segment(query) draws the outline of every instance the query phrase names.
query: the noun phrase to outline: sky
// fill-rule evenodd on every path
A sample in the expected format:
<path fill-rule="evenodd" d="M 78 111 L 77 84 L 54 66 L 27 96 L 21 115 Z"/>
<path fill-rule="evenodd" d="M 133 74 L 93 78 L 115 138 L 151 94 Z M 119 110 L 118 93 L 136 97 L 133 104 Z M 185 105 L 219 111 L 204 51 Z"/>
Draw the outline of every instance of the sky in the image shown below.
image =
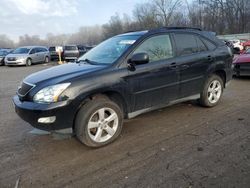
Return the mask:
<path fill-rule="evenodd" d="M 33 35 L 38 35 L 42 37 L 45 37 L 47 33 L 59 34 L 64 33 L 75 33 L 82 26 L 89 26 L 98 24 L 101 25 L 107 23 L 112 15 L 118 12 L 121 16 L 125 13 L 131 15 L 135 5 L 138 3 L 148 2 L 148 0 L 0 0 L 0 34 L 4 34 L 14 40 L 18 40 L 18 36 L 26 34 Z"/>

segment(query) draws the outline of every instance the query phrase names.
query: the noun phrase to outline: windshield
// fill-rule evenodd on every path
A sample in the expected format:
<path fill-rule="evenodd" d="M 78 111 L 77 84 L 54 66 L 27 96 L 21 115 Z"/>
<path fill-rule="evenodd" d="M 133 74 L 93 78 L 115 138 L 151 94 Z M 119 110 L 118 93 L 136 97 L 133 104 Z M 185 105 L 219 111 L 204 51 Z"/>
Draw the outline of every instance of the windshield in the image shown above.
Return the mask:
<path fill-rule="evenodd" d="M 49 51 L 56 51 L 56 48 L 55 47 L 51 47 L 50 46 Z"/>
<path fill-rule="evenodd" d="M 141 35 L 125 35 L 123 36 L 117 36 L 109 39 L 103 42 L 97 46 L 92 49 L 81 57 L 80 56 L 79 61 L 84 60 L 88 60 L 97 64 L 111 64 L 115 62 L 125 51 L 128 47 L 132 45 L 140 36 Z"/>
<path fill-rule="evenodd" d="M 71 51 L 78 50 L 77 46 L 65 46 L 65 50 Z"/>
<path fill-rule="evenodd" d="M 248 48 L 245 52 L 245 54 L 250 54 L 250 48 Z"/>
<path fill-rule="evenodd" d="M 31 48 L 18 48 L 11 53 L 13 54 L 25 54 L 29 53 L 30 49 Z"/>
<path fill-rule="evenodd" d="M 9 53 L 7 51 L 0 51 L 0 56 L 5 56 Z"/>

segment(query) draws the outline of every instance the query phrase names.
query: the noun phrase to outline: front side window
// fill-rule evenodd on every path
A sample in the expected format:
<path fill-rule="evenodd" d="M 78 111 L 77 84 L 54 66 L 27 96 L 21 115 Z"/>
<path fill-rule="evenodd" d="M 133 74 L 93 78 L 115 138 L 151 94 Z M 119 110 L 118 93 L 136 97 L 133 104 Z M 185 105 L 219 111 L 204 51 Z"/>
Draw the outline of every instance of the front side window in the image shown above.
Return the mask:
<path fill-rule="evenodd" d="M 171 43 L 170 36 L 167 34 L 163 35 L 160 35 L 152 37 L 143 42 L 133 53 L 133 54 L 142 53 L 147 53 L 149 56 L 149 62 L 153 62 L 162 60 L 170 58 L 174 57 L 173 56 L 173 51 Z"/>
<path fill-rule="evenodd" d="M 31 54 L 35 54 L 36 52 L 36 48 L 33 48 L 30 53 Z"/>

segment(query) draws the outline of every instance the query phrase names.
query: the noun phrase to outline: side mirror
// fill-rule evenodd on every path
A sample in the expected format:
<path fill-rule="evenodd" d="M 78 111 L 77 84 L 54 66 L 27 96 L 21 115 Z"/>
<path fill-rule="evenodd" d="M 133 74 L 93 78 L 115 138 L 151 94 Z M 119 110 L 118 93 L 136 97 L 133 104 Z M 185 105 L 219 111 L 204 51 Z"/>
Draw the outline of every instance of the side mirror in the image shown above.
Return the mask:
<path fill-rule="evenodd" d="M 129 61 L 129 63 L 135 64 L 136 65 L 147 64 L 149 61 L 149 57 L 147 53 L 136 53 L 138 54 L 134 54 Z"/>

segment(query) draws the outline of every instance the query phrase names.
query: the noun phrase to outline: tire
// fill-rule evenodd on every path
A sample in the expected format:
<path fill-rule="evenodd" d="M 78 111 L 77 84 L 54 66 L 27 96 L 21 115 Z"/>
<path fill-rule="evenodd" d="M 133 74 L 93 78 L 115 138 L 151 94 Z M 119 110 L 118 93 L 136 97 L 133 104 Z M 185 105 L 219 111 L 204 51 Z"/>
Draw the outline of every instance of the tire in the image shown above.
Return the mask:
<path fill-rule="evenodd" d="M 50 57 L 46 56 L 44 62 L 45 63 L 49 63 L 49 58 Z"/>
<path fill-rule="evenodd" d="M 224 84 L 221 78 L 217 75 L 213 74 L 207 80 L 205 84 L 199 101 L 201 105 L 207 107 L 211 107 L 216 106 L 219 102 L 223 93 L 223 86 Z"/>
<path fill-rule="evenodd" d="M 75 124 L 75 131 L 77 139 L 84 144 L 90 147 L 101 147 L 106 145 L 114 141 L 120 134 L 122 129 L 123 123 L 123 115 L 121 110 L 117 104 L 108 99 L 104 98 L 97 98 L 87 102 L 84 106 L 83 105 L 77 114 Z M 112 118 L 109 122 L 108 118 Z"/>
<path fill-rule="evenodd" d="M 26 61 L 26 66 L 31 66 L 32 65 L 32 61 L 29 57 Z"/>

